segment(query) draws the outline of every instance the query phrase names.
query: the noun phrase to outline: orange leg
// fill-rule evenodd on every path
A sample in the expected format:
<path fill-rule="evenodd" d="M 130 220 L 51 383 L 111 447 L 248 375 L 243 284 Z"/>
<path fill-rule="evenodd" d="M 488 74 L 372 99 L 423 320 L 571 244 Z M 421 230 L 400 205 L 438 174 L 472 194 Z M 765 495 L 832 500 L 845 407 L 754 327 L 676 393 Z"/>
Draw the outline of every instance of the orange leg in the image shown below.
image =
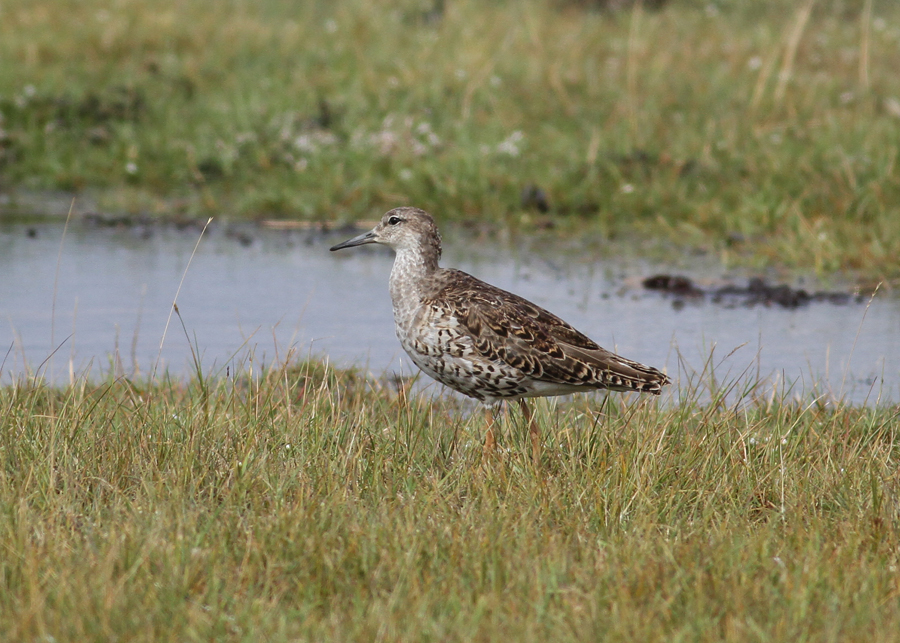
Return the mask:
<path fill-rule="evenodd" d="M 524 398 L 519 398 L 519 403 L 529 428 L 529 432 L 532 448 L 532 457 L 533 461 L 536 466 L 540 464 L 541 450 L 541 439 L 540 432 L 531 410 Z"/>
<path fill-rule="evenodd" d="M 492 407 L 485 407 L 485 412 L 487 427 L 483 449 L 483 462 L 494 455 L 496 450 L 496 443 L 494 429 L 495 421 Z"/>

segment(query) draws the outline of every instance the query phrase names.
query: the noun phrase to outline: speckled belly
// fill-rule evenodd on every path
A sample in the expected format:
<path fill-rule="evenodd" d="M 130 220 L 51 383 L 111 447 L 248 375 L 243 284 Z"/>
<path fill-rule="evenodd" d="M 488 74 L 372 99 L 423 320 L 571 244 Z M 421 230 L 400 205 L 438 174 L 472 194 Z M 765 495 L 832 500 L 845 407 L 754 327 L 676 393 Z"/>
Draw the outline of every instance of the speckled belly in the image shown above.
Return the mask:
<path fill-rule="evenodd" d="M 402 346 L 415 364 L 424 372 L 438 381 L 464 394 L 482 401 L 492 402 L 501 399 L 529 395 L 529 389 L 522 384 L 526 379 L 522 372 L 504 363 L 487 359 L 477 352 L 472 341 L 468 336 L 453 332 L 453 328 L 441 328 L 431 324 L 418 326 L 415 336 L 398 326 L 397 335 Z"/>

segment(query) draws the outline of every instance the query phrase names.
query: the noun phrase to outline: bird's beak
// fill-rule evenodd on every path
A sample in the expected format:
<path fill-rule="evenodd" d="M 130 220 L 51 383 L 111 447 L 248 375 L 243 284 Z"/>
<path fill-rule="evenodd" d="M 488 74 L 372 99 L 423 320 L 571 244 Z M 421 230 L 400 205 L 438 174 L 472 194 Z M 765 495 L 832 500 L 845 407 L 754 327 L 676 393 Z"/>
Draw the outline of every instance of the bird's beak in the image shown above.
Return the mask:
<path fill-rule="evenodd" d="M 358 246 L 377 242 L 377 236 L 374 229 L 331 247 L 329 251 L 334 251 L 346 248 Z"/>

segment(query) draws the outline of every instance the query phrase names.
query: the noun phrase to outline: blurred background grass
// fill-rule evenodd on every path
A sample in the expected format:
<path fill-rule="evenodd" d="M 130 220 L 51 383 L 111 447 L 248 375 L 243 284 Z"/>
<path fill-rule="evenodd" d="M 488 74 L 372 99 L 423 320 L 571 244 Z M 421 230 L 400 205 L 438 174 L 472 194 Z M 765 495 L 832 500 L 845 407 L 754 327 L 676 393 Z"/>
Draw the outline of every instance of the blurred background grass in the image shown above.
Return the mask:
<path fill-rule="evenodd" d="M 874 278 L 895 277 L 900 249 L 900 177 L 897 166 L 900 114 L 900 4 L 886 0 L 597 2 L 566 0 L 527 1 L 341 0 L 336 2 L 120 0 L 5 0 L 0 7 L 0 189 L 8 191 L 61 190 L 93 195 L 104 211 L 310 220 L 369 219 L 394 206 L 411 203 L 433 211 L 442 219 L 487 221 L 528 230 L 537 227 L 662 238 L 742 257 L 758 265 L 779 264 L 826 272 L 839 269 L 862 270 Z"/>

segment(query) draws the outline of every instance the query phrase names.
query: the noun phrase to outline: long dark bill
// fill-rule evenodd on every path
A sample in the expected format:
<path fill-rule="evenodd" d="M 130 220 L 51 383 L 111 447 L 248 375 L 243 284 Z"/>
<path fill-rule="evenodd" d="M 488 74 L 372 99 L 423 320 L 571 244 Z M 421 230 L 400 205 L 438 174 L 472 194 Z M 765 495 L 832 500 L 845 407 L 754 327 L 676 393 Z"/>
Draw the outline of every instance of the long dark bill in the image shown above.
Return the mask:
<path fill-rule="evenodd" d="M 375 243 L 376 237 L 374 230 L 372 230 L 338 244 L 330 248 L 330 251 L 334 251 L 342 249 L 371 243 Z"/>

